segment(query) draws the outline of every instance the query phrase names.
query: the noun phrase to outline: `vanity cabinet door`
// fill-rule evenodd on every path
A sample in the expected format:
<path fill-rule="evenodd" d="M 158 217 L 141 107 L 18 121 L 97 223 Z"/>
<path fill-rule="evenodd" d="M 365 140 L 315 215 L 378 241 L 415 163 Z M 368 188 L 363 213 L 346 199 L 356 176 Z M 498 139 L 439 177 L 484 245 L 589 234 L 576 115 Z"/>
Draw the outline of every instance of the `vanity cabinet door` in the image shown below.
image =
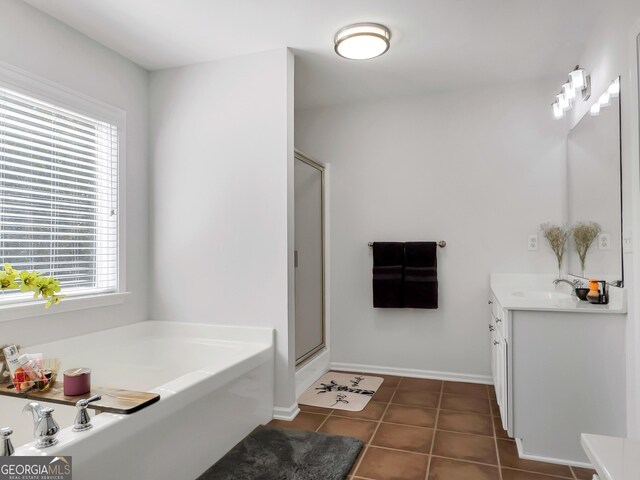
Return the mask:
<path fill-rule="evenodd" d="M 491 309 L 490 320 L 489 324 L 491 347 L 491 364 L 492 374 L 496 398 L 500 411 L 501 420 L 505 430 L 508 430 L 507 426 L 508 418 L 508 393 L 509 389 L 508 380 L 508 360 L 507 325 L 507 313 L 497 301 L 493 294 L 489 302 Z"/>
<path fill-rule="evenodd" d="M 493 336 L 491 348 L 492 348 L 492 356 L 494 359 L 495 365 L 494 384 L 497 402 L 501 409 L 502 410 L 501 400 L 503 395 L 502 392 L 504 387 L 503 382 L 504 377 L 503 374 L 504 367 L 500 353 L 500 347 L 502 342 L 502 338 L 498 330 L 496 329 Z"/>
<path fill-rule="evenodd" d="M 508 390 L 509 386 L 508 381 L 508 363 L 507 359 L 508 349 L 508 344 L 505 338 L 501 335 L 499 330 L 496 328 L 496 337 L 493 343 L 494 353 L 496 357 L 496 370 L 497 374 L 496 389 L 496 398 L 500 411 L 500 415 L 504 429 L 508 431 Z"/>
<path fill-rule="evenodd" d="M 491 349 L 491 367 L 493 382 L 495 387 L 497 380 L 498 376 L 497 369 L 497 353 L 495 348 L 493 348 L 494 341 L 496 341 L 496 336 L 495 325 L 493 322 L 489 324 L 491 328 L 490 335 L 490 340 L 492 348 Z"/>
<path fill-rule="evenodd" d="M 490 310 L 488 330 L 489 329 L 490 348 L 491 354 L 491 369 L 494 388 L 496 392 L 496 396 L 500 386 L 500 377 L 498 361 L 498 354 L 496 346 L 498 333 L 498 324 L 496 321 L 496 315 L 501 311 L 501 307 L 494 296 L 492 294 L 489 301 Z"/>

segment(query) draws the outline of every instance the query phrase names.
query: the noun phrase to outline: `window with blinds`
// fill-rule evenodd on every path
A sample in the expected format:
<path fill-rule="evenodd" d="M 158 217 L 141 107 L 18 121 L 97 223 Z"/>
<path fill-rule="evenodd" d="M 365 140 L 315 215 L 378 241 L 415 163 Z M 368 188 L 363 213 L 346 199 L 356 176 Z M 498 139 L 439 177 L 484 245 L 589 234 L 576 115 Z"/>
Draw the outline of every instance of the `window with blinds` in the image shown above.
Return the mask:
<path fill-rule="evenodd" d="M 11 263 L 16 270 L 34 270 L 60 280 L 63 294 L 73 295 L 115 292 L 118 287 L 118 127 L 0 87 L 0 263 Z M 15 290 L 4 290 L 0 296 L 0 302 L 24 301 L 30 297 Z"/>

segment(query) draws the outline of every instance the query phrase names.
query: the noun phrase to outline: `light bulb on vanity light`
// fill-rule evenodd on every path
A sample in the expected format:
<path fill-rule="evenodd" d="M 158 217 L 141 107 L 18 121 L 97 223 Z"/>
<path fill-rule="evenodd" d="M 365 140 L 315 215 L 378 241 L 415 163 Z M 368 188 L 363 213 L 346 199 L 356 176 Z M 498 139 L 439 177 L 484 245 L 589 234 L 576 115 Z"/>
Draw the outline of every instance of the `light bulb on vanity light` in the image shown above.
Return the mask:
<path fill-rule="evenodd" d="M 590 112 L 591 116 L 597 116 L 599 115 L 601 110 L 601 106 L 599 102 L 595 102 L 591 107 Z"/>
<path fill-rule="evenodd" d="M 560 93 L 562 94 L 557 95 L 557 102 L 559 106 L 563 111 L 567 110 L 571 107 L 571 103 L 569 99 L 563 94 L 565 93 Z"/>
<path fill-rule="evenodd" d="M 553 111 L 553 115 L 556 120 L 561 119 L 565 117 L 564 111 L 557 102 L 552 103 Z"/>
<path fill-rule="evenodd" d="M 573 101 L 576 97 L 576 91 L 573 86 L 571 82 L 569 82 L 564 84 L 562 88 L 563 90 L 564 97 L 570 101 Z"/>
<path fill-rule="evenodd" d="M 610 101 L 611 96 L 608 90 L 607 90 L 600 96 L 598 102 L 601 106 L 605 107 L 610 106 L 611 102 Z"/>
<path fill-rule="evenodd" d="M 570 82 L 574 90 L 578 91 L 582 91 L 586 86 L 586 75 L 584 69 L 577 67 L 569 74 L 570 78 Z"/>

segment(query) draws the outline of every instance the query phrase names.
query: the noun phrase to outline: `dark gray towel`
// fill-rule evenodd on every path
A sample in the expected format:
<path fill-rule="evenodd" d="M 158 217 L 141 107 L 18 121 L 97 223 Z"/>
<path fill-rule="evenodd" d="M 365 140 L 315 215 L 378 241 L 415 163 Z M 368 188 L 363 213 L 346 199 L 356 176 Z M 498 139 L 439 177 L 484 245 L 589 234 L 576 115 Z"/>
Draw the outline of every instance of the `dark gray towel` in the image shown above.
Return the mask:
<path fill-rule="evenodd" d="M 403 274 L 404 252 L 404 243 L 398 242 L 375 242 L 373 245 L 373 304 L 374 308 L 401 308 L 404 306 L 403 297 Z"/>
<path fill-rule="evenodd" d="M 404 287 L 403 291 L 404 299 L 404 306 L 407 308 L 438 309 L 437 253 L 437 244 L 434 242 L 407 242 L 404 249 L 405 253 L 404 266 Z"/>

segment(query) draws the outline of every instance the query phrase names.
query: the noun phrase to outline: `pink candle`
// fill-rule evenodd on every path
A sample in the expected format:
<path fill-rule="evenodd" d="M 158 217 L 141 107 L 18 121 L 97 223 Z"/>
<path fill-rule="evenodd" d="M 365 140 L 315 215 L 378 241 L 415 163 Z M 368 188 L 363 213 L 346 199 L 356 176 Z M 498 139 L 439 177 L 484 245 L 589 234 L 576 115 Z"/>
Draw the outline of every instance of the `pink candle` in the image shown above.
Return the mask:
<path fill-rule="evenodd" d="M 88 368 L 77 368 L 64 371 L 63 391 L 65 396 L 76 396 L 85 394 L 90 392 L 91 388 L 91 370 Z"/>

